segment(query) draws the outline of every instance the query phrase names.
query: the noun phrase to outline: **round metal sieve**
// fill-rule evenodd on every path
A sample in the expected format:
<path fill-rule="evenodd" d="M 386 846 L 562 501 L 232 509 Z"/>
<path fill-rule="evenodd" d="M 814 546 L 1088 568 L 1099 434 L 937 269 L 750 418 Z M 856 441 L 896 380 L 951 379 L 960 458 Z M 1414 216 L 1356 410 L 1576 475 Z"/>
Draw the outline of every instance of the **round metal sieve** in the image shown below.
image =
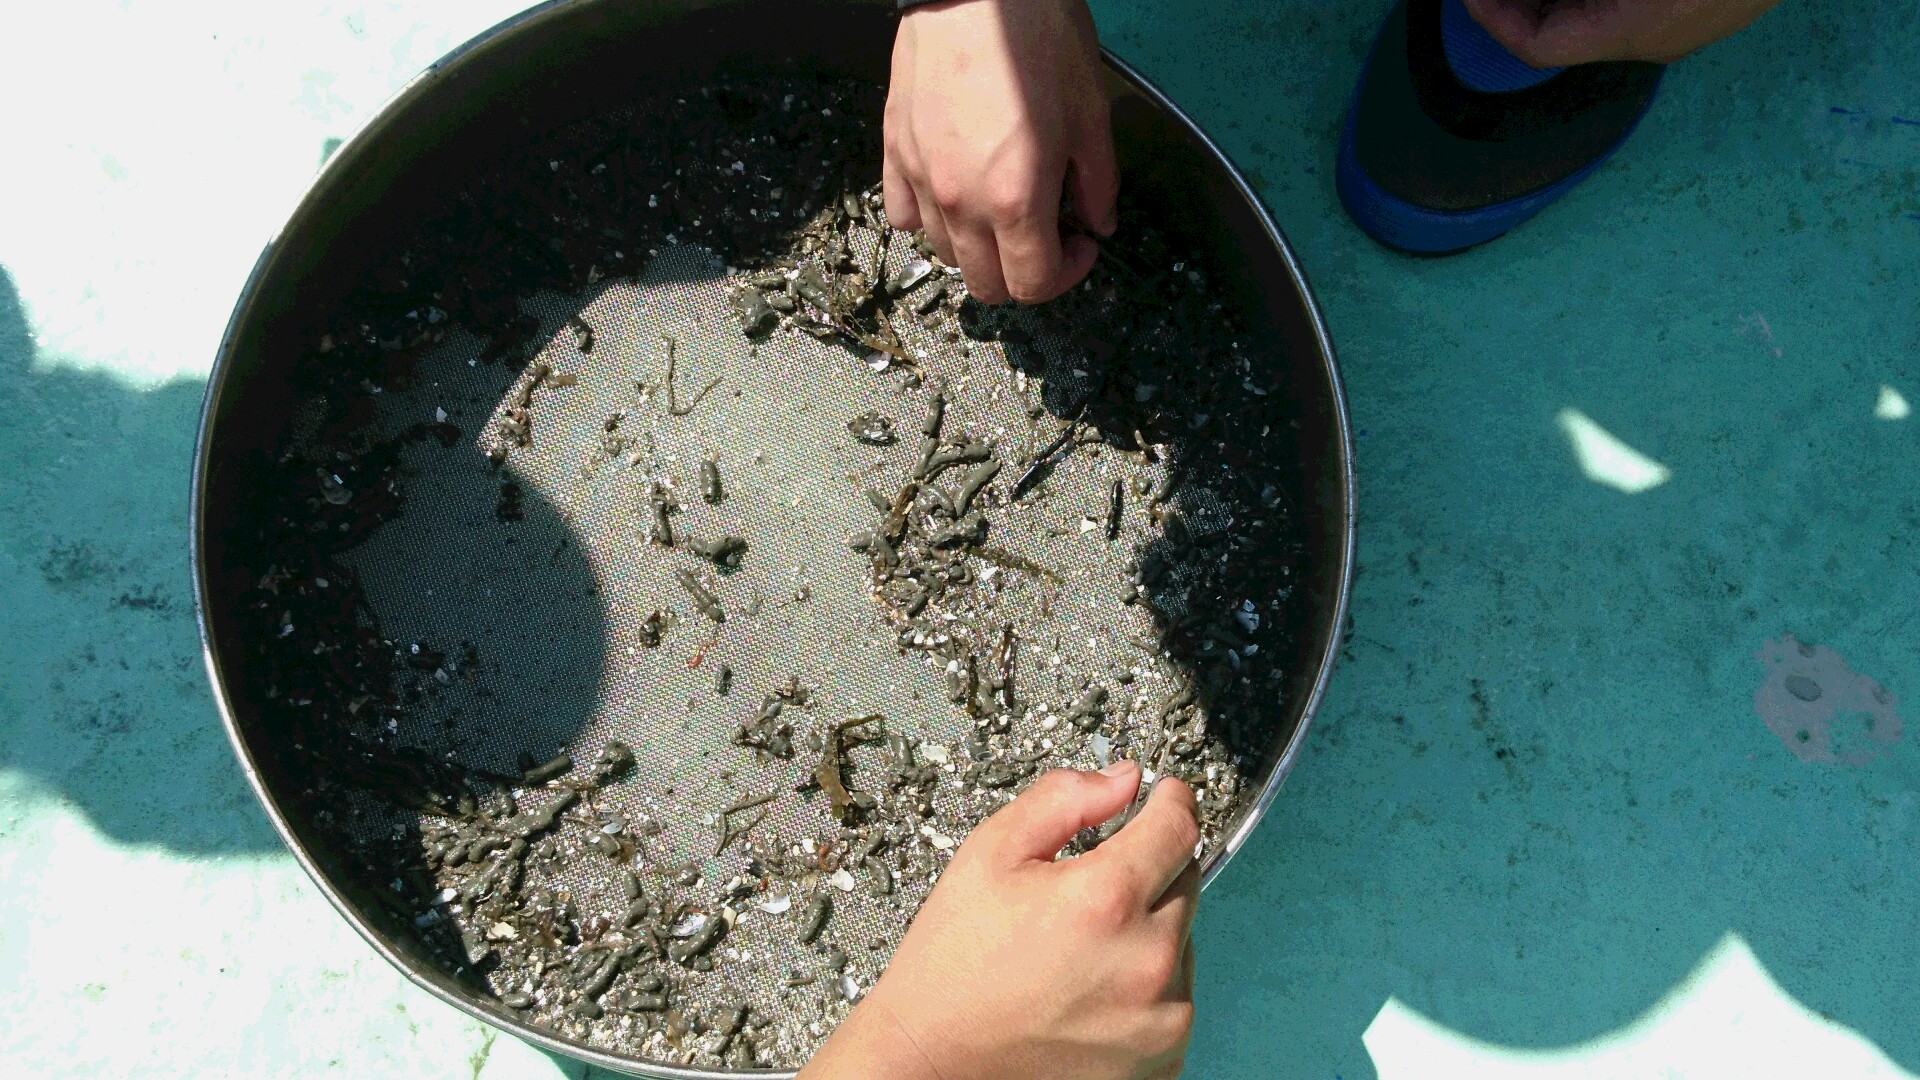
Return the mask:
<path fill-rule="evenodd" d="M 594 813 L 653 826 L 651 865 L 721 880 L 736 867 L 717 810 L 804 782 L 811 758 L 747 764 L 736 741 L 739 723 L 798 674 L 812 694 L 803 733 L 869 710 L 887 713 L 890 730 L 942 747 L 964 737 L 935 666 L 893 636 L 844 538 L 874 523 L 860 487 L 912 469 L 913 437 L 878 447 L 848 436 L 850 419 L 877 413 L 911 436 L 925 412 L 931 382 L 867 370 L 859 353 L 790 333 L 752 344 L 730 315 L 728 269 L 697 247 L 634 251 L 635 270 L 573 293 L 531 295 L 528 372 L 473 362 L 484 346 L 459 329 L 420 353 L 412 379 L 381 397 L 365 424 L 370 438 L 437 421 L 463 429 L 452 448 L 418 441 L 402 451 L 407 507 L 342 557 L 388 637 L 437 658 L 405 669 L 414 706 L 395 716 L 393 737 L 499 775 L 514 773 L 517 754 L 570 748 L 583 765 L 614 737 L 635 748 L 639 781 L 603 792 Z M 454 1005 L 551 1049 L 639 1076 L 732 1076 L 529 1025 L 401 919 L 342 839 L 375 840 L 411 817 L 352 794 L 332 795 L 325 827 L 311 814 L 311 793 L 327 787 L 262 695 L 260 628 L 242 611 L 263 573 L 256 486 L 314 422 L 312 337 L 379 249 L 506 144 L 744 70 L 883 80 L 891 20 L 876 4 L 663 4 L 581 0 L 539 7 L 476 39 L 417 80 L 336 155 L 261 261 L 238 305 L 209 388 L 194 479 L 195 559 L 200 619 L 217 697 L 244 768 L 287 843 L 347 919 L 408 976 Z M 1109 57 L 1127 201 L 1211 270 L 1212 286 L 1257 345 L 1245 383 L 1263 398 L 1258 435 L 1268 459 L 1259 492 L 1299 549 L 1269 583 L 1265 705 L 1234 726 L 1247 775 L 1205 856 L 1209 882 L 1255 826 L 1297 751 L 1337 647 L 1351 565 L 1351 456 L 1336 368 L 1304 279 L 1268 216 L 1219 151 L 1137 75 Z M 1048 608 L 1006 615 L 1068 629 L 1051 636 L 1022 624 L 1036 697 L 1067 698 L 1086 679 L 1116 676 L 1157 629 L 1143 609 L 1114 601 L 1149 534 L 1137 514 L 1111 542 L 1073 523 L 1098 519 L 1108 482 L 1164 479 L 1150 467 L 1094 451 L 1062 460 L 1037 504 L 997 508 L 995 543 L 1018 565 L 1070 568 L 1075 587 L 1015 592 Z M 915 341 L 933 381 L 978 383 L 953 394 L 950 427 L 994 442 L 1014 464 L 1049 443 L 1079 396 L 1074 348 L 1040 327 L 1007 341 Z M 907 871 L 887 896 L 863 886 L 836 894 L 835 930 L 852 978 L 868 986 L 886 961 L 873 931 L 909 915 L 927 883 Z M 794 1009 L 785 968 L 758 963 L 793 916 L 747 905 L 717 971 L 761 1013 Z M 675 526 L 694 537 L 742 534 L 753 546 L 736 574 L 649 543 L 644 508 L 657 483 L 677 484 Z M 605 865 L 580 859 L 565 882 L 584 907 L 615 903 L 620 883 Z M 769 805 L 762 830 L 792 839 L 818 822 L 818 802 L 788 797 Z M 496 469 L 500 415 L 524 394 L 535 436 Z M 1182 680 L 1179 661 L 1131 678 L 1127 700 L 1149 711 Z M 721 381 L 683 415 L 663 407 L 666 336 L 676 341 L 681 404 L 718 375 Z M 1188 483 L 1181 506 L 1197 531 L 1225 512 L 1207 483 Z M 678 570 L 697 575 L 728 615 L 715 626 L 679 583 Z M 696 489 L 700 460 L 717 462 L 726 497 L 709 503 Z M 884 768 L 874 746 L 849 750 L 859 776 Z M 1076 742 L 1069 763 L 1090 765 L 1110 749 Z M 572 381 L 528 383 L 541 367 Z M 569 321 L 594 327 L 587 349 Z M 1163 607 L 1184 616 L 1171 585 Z M 1191 465 L 1210 464 L 1198 439 Z"/>

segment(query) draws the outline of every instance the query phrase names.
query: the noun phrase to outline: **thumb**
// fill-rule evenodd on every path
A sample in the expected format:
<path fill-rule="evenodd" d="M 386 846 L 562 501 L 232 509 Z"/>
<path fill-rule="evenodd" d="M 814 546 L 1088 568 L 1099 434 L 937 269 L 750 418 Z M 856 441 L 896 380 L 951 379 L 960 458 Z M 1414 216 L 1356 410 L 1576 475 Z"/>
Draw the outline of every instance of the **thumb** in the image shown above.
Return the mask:
<path fill-rule="evenodd" d="M 1097 773 L 1055 769 L 1043 775 L 1022 794 L 975 829 L 974 838 L 985 840 L 988 856 L 1004 863 L 1036 861 L 1052 862 L 1063 848 L 1081 829 L 1107 822 L 1125 809 L 1137 794 L 1141 777 L 1139 765 L 1123 758 Z"/>

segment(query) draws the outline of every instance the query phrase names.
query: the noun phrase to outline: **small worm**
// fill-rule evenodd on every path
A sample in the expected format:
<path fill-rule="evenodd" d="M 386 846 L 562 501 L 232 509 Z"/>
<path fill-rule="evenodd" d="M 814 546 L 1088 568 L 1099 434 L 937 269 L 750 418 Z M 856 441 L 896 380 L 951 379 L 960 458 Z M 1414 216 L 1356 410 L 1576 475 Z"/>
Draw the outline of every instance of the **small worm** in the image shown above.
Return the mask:
<path fill-rule="evenodd" d="M 689 595 L 698 610 L 716 623 L 724 623 L 726 614 L 717 599 L 704 585 L 692 571 L 681 567 L 675 571 L 676 580 Z"/>
<path fill-rule="evenodd" d="M 967 514 L 972 501 L 977 495 L 1001 470 L 1001 463 L 996 460 L 990 460 L 977 466 L 968 472 L 964 478 L 954 502 L 956 516 L 963 517 Z"/>

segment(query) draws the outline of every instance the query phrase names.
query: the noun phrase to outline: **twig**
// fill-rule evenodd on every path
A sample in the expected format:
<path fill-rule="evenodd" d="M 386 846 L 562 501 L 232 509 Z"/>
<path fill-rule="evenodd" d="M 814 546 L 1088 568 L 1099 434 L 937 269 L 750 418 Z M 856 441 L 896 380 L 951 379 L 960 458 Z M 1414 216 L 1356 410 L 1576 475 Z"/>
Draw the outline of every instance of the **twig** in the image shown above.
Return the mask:
<path fill-rule="evenodd" d="M 764 805 L 778 798 L 779 794 L 778 790 L 762 795 L 745 797 L 721 811 L 722 817 Z"/>
<path fill-rule="evenodd" d="M 1069 423 L 1052 442 L 1035 457 L 1013 486 L 1009 496 L 1009 501 L 1017 501 L 1033 488 L 1053 464 L 1057 456 L 1069 443 L 1074 441 L 1089 405 L 1083 404 L 1074 420 Z"/>
<path fill-rule="evenodd" d="M 750 821 L 737 829 L 733 827 L 724 815 L 722 819 L 723 824 L 721 837 L 715 852 L 716 856 L 722 854 L 735 840 L 745 836 L 765 820 L 769 811 L 763 809 Z"/>
<path fill-rule="evenodd" d="M 691 413 L 710 392 L 718 386 L 722 376 L 716 375 L 691 401 L 682 407 L 678 402 L 674 386 L 677 347 L 675 339 L 669 335 L 662 335 L 667 349 L 667 365 L 665 382 L 667 393 L 669 414 L 676 417 L 683 417 Z"/>

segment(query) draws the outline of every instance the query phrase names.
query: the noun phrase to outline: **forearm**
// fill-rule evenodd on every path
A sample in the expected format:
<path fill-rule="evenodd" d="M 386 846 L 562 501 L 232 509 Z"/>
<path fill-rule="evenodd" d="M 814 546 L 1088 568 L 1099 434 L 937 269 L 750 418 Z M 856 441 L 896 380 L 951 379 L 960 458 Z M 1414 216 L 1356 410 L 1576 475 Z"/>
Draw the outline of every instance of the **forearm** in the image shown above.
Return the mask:
<path fill-rule="evenodd" d="M 946 1080 L 883 1000 L 869 998 L 856 1007 L 800 1074 L 798 1080 Z"/>

